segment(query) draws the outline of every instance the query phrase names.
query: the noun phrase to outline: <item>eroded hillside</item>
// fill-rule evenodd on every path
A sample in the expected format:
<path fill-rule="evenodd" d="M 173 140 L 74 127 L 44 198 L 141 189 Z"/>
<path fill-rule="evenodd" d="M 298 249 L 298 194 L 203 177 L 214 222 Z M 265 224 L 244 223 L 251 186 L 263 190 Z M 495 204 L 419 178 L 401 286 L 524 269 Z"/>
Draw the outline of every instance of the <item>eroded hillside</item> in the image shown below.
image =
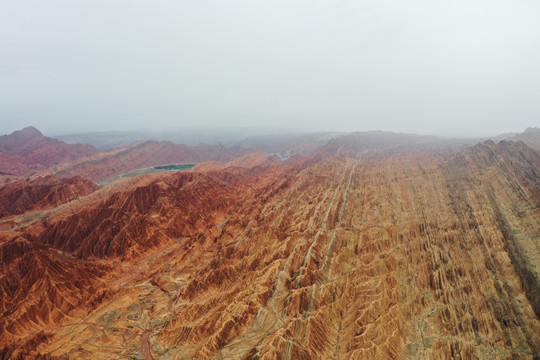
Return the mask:
<path fill-rule="evenodd" d="M 71 213 L 59 211 L 3 236 L 1 287 L 8 295 L 1 304 L 0 327 L 4 358 L 41 357 L 79 359 L 422 359 L 534 359 L 540 356 L 539 284 L 540 262 L 540 156 L 519 142 L 485 143 L 465 150 L 378 152 L 367 153 L 336 142 L 314 157 L 266 167 L 221 169 L 214 171 L 158 175 L 109 191 L 90 194 Z M 43 286 L 12 290 L 17 281 L 54 284 L 54 296 Z M 32 256 L 43 271 L 39 273 L 22 265 L 21 256 Z M 70 268 L 76 264 L 76 276 L 48 269 Z"/>

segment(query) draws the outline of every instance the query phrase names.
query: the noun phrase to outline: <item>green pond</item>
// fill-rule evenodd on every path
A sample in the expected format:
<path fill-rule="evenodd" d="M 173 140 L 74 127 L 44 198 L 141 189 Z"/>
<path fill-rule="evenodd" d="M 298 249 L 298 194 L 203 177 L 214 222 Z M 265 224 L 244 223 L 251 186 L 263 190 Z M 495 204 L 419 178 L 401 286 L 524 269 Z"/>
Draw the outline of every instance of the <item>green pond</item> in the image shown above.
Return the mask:
<path fill-rule="evenodd" d="M 169 165 L 155 166 L 154 169 L 159 170 L 182 170 L 189 169 L 193 168 L 196 164 L 180 164 L 178 165 Z"/>

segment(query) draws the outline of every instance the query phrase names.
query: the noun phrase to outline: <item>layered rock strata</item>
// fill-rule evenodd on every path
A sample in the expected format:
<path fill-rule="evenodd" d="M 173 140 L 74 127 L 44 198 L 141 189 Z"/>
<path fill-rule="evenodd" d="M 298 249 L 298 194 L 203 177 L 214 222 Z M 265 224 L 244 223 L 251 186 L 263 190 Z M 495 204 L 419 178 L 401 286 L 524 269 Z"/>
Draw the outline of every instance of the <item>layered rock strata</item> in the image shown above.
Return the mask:
<path fill-rule="evenodd" d="M 335 145 L 311 158 L 269 167 L 239 168 L 158 176 L 131 189 L 113 191 L 102 199 L 97 197 L 73 214 L 48 218 L 40 231 L 20 231 L 21 238 L 4 243 L 20 242 L 52 254 L 56 251 L 82 267 L 78 277 L 85 280 L 73 289 L 68 275 L 65 292 L 84 300 L 86 292 L 106 294 L 97 305 L 91 300 L 66 307 L 64 317 L 48 317 L 24 304 L 28 301 L 45 302 L 38 287 L 34 295 L 10 301 L 41 320 L 30 322 L 6 317 L 1 346 L 11 349 L 20 346 L 17 356 L 80 359 L 175 358 L 222 359 L 535 359 L 540 356 L 538 298 L 540 257 L 540 159 L 538 153 L 518 142 L 486 143 L 464 150 L 451 149 L 391 151 L 383 147 L 378 151 L 358 151 L 349 144 Z M 55 298 L 46 309 L 64 308 L 64 304 Z M 3 269 L 3 287 L 9 289 L 9 271 Z M 91 266 L 108 267 L 105 275 L 99 269 L 86 273 Z M 47 273 L 55 282 L 65 278 Z"/>

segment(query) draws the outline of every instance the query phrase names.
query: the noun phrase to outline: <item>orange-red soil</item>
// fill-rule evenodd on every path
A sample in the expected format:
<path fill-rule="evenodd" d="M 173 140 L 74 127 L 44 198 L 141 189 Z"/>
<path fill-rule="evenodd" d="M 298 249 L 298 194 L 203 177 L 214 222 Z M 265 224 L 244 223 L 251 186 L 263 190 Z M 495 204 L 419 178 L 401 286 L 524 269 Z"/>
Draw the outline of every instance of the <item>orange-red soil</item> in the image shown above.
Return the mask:
<path fill-rule="evenodd" d="M 497 145 L 488 142 L 465 150 L 417 147 L 398 151 L 367 151 L 353 142 L 332 143 L 312 157 L 263 166 L 229 167 L 212 171 L 148 176 L 110 185 L 78 199 L 77 206 L 63 205 L 28 223 L 12 218 L 20 226 L 1 232 L 0 313 L 0 358 L 117 359 L 469 359 L 534 359 L 540 357 L 540 245 L 540 155 L 521 143 L 503 142 Z"/>

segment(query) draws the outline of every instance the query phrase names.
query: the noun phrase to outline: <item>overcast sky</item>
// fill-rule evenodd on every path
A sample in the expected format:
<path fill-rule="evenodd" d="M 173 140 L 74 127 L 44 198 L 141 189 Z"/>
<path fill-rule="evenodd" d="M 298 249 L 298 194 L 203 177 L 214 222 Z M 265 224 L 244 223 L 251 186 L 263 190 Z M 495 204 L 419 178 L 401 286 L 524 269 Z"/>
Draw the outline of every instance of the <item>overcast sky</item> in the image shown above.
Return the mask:
<path fill-rule="evenodd" d="M 492 135 L 540 125 L 540 1 L 512 0 L 333 0 L 189 0 L 152 1 L 124 0 L 61 1 L 55 0 L 1 0 L 0 5 L 0 133 L 6 133 L 31 124 L 50 135 L 88 131 L 238 126 L 289 129 L 304 131 L 336 130 L 347 131 L 376 129 L 439 135 Z"/>

